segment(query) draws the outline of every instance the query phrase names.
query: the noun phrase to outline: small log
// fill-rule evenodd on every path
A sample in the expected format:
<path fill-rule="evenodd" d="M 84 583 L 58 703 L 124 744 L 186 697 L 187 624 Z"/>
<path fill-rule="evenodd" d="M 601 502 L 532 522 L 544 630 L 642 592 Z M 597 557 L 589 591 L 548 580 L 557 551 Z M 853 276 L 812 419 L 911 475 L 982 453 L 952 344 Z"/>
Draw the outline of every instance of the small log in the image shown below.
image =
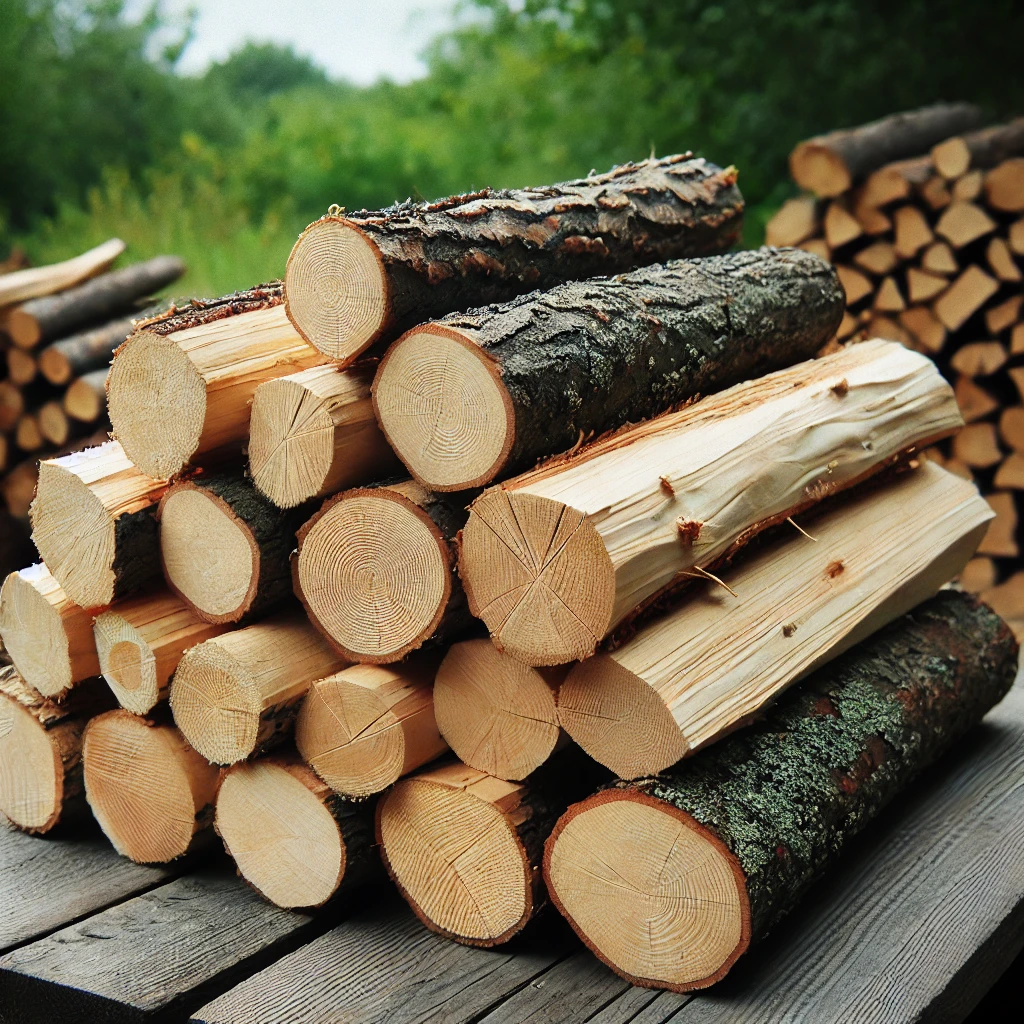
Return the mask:
<path fill-rule="evenodd" d="M 997 281 L 975 265 L 970 265 L 964 271 L 933 304 L 933 310 L 938 319 L 951 331 L 957 331 L 998 291 L 999 285 Z"/>
<path fill-rule="evenodd" d="M 109 372 L 109 367 L 103 367 L 73 381 L 66 390 L 63 402 L 64 412 L 80 422 L 92 424 L 105 414 L 107 401 L 106 384 Z"/>
<path fill-rule="evenodd" d="M 959 249 L 995 230 L 997 226 L 995 221 L 980 207 L 971 202 L 953 202 L 943 213 L 936 224 L 935 231 L 949 242 L 954 249 Z"/>
<path fill-rule="evenodd" d="M 614 970 L 635 984 L 684 991 L 706 987 L 721 979 L 752 942 L 762 939 L 799 901 L 812 883 L 836 861 L 853 836 L 945 752 L 955 746 L 1010 689 L 1017 669 L 1017 645 L 1007 626 L 970 596 L 946 591 L 882 631 L 783 696 L 762 721 L 702 755 L 652 778 L 612 786 L 566 811 L 545 846 L 544 872 L 553 901 L 587 945 Z"/>
<path fill-rule="evenodd" d="M 387 439 L 419 483 L 436 490 L 465 490 L 526 469 L 543 457 L 578 446 L 580 439 L 654 416 L 677 404 L 811 357 L 835 332 L 842 317 L 843 297 L 834 269 L 804 251 L 760 249 L 642 269 L 616 278 L 567 284 L 499 306 L 457 314 L 414 328 L 393 344 L 381 362 L 373 387 L 374 409 Z"/>
<path fill-rule="evenodd" d="M 935 242 L 927 248 L 921 259 L 921 268 L 934 274 L 945 275 L 950 275 L 958 272 L 959 266 L 951 248 L 946 242 Z"/>
<path fill-rule="evenodd" d="M 597 443 L 577 455 L 552 462 L 488 490 L 473 503 L 461 540 L 460 571 L 472 613 L 485 621 L 497 646 L 530 665 L 559 664 L 588 656 L 611 629 L 632 616 L 665 589 L 714 566 L 763 527 L 786 518 L 878 470 L 905 449 L 948 435 L 962 422 L 952 391 L 929 359 L 895 344 L 876 341 L 851 346 L 834 354 L 741 385 Z"/>
<path fill-rule="evenodd" d="M 313 683 L 302 705 L 295 726 L 296 745 L 301 756 L 335 792 L 355 798 L 366 797 L 381 792 L 400 778 L 449 751 L 439 732 L 434 713 L 433 683 L 440 656 L 433 652 L 414 655 L 397 665 L 355 665 Z"/>
<path fill-rule="evenodd" d="M 859 251 L 853 258 L 856 264 L 871 273 L 880 276 L 890 273 L 895 269 L 898 263 L 898 259 L 893 245 L 889 242 L 879 241 Z"/>
<path fill-rule="evenodd" d="M 1004 161 L 986 174 L 984 186 L 989 205 L 1001 212 L 1019 212 L 1024 210 L 1024 158 L 1016 157 Z"/>
<path fill-rule="evenodd" d="M 885 312 L 899 312 L 906 309 L 906 303 L 894 278 L 888 275 L 881 283 L 875 295 L 873 308 Z"/>
<path fill-rule="evenodd" d="M 968 377 L 959 376 L 954 387 L 954 392 L 957 402 L 965 423 L 972 423 L 985 417 L 999 408 L 1000 404 L 995 397 Z"/>
<path fill-rule="evenodd" d="M 922 303 L 927 302 L 939 295 L 949 287 L 949 282 L 947 278 L 912 267 L 908 267 L 907 272 L 907 279 L 908 297 L 911 303 Z"/>
<path fill-rule="evenodd" d="M 727 252 L 740 234 L 743 201 L 736 184 L 736 172 L 684 154 L 615 167 L 608 173 L 537 189 L 481 192 L 425 203 L 406 202 L 382 211 L 327 215 L 309 226 L 298 239 L 287 262 L 284 295 L 289 317 L 303 336 L 320 351 L 346 365 L 383 335 L 395 336 L 415 324 L 449 312 L 506 300 L 530 290 L 672 259 Z"/>
<path fill-rule="evenodd" d="M 998 305 L 988 309 L 985 314 L 985 320 L 986 328 L 991 334 L 995 335 L 1013 325 L 1019 317 L 1024 296 L 1018 294 Z"/>
<path fill-rule="evenodd" d="M 325 497 L 341 490 L 387 477 L 400 471 L 400 464 L 376 424 L 369 392 L 376 365 L 369 364 L 342 370 L 333 365 L 319 366 L 260 384 L 253 398 L 248 451 L 250 473 L 257 489 L 281 508 L 290 508 L 315 497 Z"/>
<path fill-rule="evenodd" d="M 99 675 L 99 664 L 92 632 L 92 617 L 70 600 L 44 564 L 40 563 L 9 574 L 0 589 L 0 637 L 22 677 L 44 697 L 58 700 L 72 687 L 86 679 Z"/>
<path fill-rule="evenodd" d="M 980 170 L 974 170 L 965 174 L 954 182 L 950 190 L 952 201 L 973 202 L 983 195 L 984 173 Z"/>
<path fill-rule="evenodd" d="M 331 499 L 297 531 L 297 556 L 293 561 L 293 588 L 313 624 L 348 661 L 383 664 L 398 661 L 411 651 L 453 635 L 469 624 L 469 613 L 455 569 L 455 537 L 466 521 L 465 496 L 430 493 L 413 481 L 345 491 Z"/>
<path fill-rule="evenodd" d="M 870 197 L 865 196 L 863 189 L 856 193 L 853 212 L 865 234 L 875 236 L 888 234 L 892 229 L 892 219 L 881 209 L 868 201 Z"/>
<path fill-rule="evenodd" d="M 125 243 L 118 239 L 111 239 L 78 256 L 62 262 L 41 267 L 23 269 L 4 274 L 0 280 L 0 308 L 31 299 L 68 289 L 106 270 L 125 249 Z"/>
<path fill-rule="evenodd" d="M 166 489 L 166 482 L 152 478 L 136 469 L 118 442 L 111 442 L 40 463 L 38 483 L 30 511 L 32 538 L 48 567 L 72 601 L 86 608 L 104 607 L 135 592 L 159 578 L 159 555 L 155 506 Z"/>
<path fill-rule="evenodd" d="M 996 565 L 992 558 L 985 556 L 979 556 L 970 560 L 958 577 L 958 581 L 961 587 L 969 593 L 978 594 L 995 586 L 998 576 Z"/>
<path fill-rule="evenodd" d="M 819 221 L 816 201 L 813 197 L 802 196 L 786 200 L 765 226 L 765 245 L 785 247 L 798 245 L 817 233 L 819 228 Z"/>
<path fill-rule="evenodd" d="M 555 696 L 568 666 L 544 669 L 532 668 L 498 651 L 488 639 L 470 639 L 452 645 L 438 671 L 434 687 L 434 709 L 441 734 L 461 761 L 472 767 L 504 780 L 523 780 L 550 757 L 559 743 L 560 733 Z"/>
<path fill-rule="evenodd" d="M 1023 275 L 1013 258 L 1010 248 L 1004 239 L 996 237 L 990 240 L 986 252 L 986 259 L 992 272 L 1001 282 L 1020 282 Z"/>
<path fill-rule="evenodd" d="M 9 380 L 0 380 L 0 432 L 6 433 L 14 427 L 25 410 L 25 404 L 21 389 Z"/>
<path fill-rule="evenodd" d="M 259 383 L 326 362 L 323 356 L 301 339 L 288 320 L 282 304 L 280 284 L 270 284 L 210 301 L 198 301 L 141 324 L 115 354 L 107 383 L 109 413 L 114 434 L 134 463 L 146 474 L 164 479 L 178 473 L 197 457 L 226 450 L 238 452 L 248 436 L 250 404 Z"/>
<path fill-rule="evenodd" d="M 63 447 L 67 442 L 71 434 L 71 425 L 65 412 L 59 402 L 50 400 L 40 407 L 36 416 L 40 433 L 47 442 L 55 447 Z"/>
<path fill-rule="evenodd" d="M 65 385 L 74 378 L 95 370 L 107 367 L 115 350 L 124 342 L 134 329 L 134 321 L 130 318 L 123 318 L 55 342 L 42 350 L 39 355 L 39 368 L 44 377 L 53 385 Z"/>
<path fill-rule="evenodd" d="M 899 200 L 908 198 L 927 183 L 931 175 L 932 165 L 929 157 L 916 157 L 893 162 L 869 174 L 859 192 L 857 206 L 864 208 L 880 208 Z"/>
<path fill-rule="evenodd" d="M 170 702 L 175 721 L 188 742 L 212 763 L 228 765 L 270 749 L 290 735 L 298 707 L 313 681 L 342 669 L 346 665 L 299 612 L 270 619 L 210 639 L 188 650 L 180 661 L 171 685 Z"/>
<path fill-rule="evenodd" d="M 988 468 L 999 463 L 1003 455 L 998 444 L 995 425 L 990 423 L 973 423 L 960 430 L 953 439 L 952 444 L 953 458 L 972 468 Z"/>
<path fill-rule="evenodd" d="M 1024 118 L 1017 118 L 1010 122 L 971 132 L 959 139 L 949 139 L 944 153 L 957 163 L 948 162 L 947 167 L 951 169 L 955 166 L 963 166 L 962 174 L 969 167 L 985 169 L 993 167 L 1010 157 L 1024 152 Z M 966 155 L 967 163 L 962 163 Z"/>
<path fill-rule="evenodd" d="M 860 237 L 863 232 L 861 225 L 853 215 L 838 202 L 833 201 L 829 204 L 824 218 L 823 225 L 826 241 L 831 249 L 836 249 Z"/>
<path fill-rule="evenodd" d="M 1024 490 L 1024 455 L 1018 452 L 1013 452 L 1001 462 L 993 480 L 994 487 L 1005 490 Z"/>
<path fill-rule="evenodd" d="M 868 277 L 859 271 L 849 266 L 837 265 L 835 269 L 846 296 L 846 303 L 848 307 L 856 305 L 860 300 L 874 292 L 874 285 Z"/>
<path fill-rule="evenodd" d="M 262 495 L 239 473 L 225 472 L 200 476 L 173 484 L 161 499 L 157 515 L 160 523 L 159 550 L 164 577 L 170 589 L 184 601 L 197 617 L 213 623 L 233 623 L 261 616 L 292 597 L 290 555 L 295 546 L 295 534 L 309 510 L 282 510 Z"/>
<path fill-rule="evenodd" d="M 23 388 L 35 380 L 38 372 L 38 363 L 35 357 L 30 353 L 17 348 L 9 348 L 5 355 L 9 380 L 17 387 Z"/>
<path fill-rule="evenodd" d="M 932 243 L 935 238 L 926 217 L 917 207 L 908 205 L 897 208 L 893 213 L 893 221 L 895 229 L 894 247 L 897 255 L 903 259 L 909 259 L 915 256 L 919 251 Z"/>
<path fill-rule="evenodd" d="M 935 170 L 944 178 L 949 181 L 954 181 L 969 170 L 971 159 L 970 150 L 965 140 L 959 136 L 954 136 L 932 146 L 930 153 Z"/>
<path fill-rule="evenodd" d="M 217 795 L 215 826 L 229 854 L 234 858 L 240 875 L 261 897 L 282 908 L 320 907 L 330 899 L 372 880 L 381 866 L 374 844 L 372 803 L 354 801 L 336 794 L 293 754 L 269 757 L 234 766 L 226 772 Z"/>
<path fill-rule="evenodd" d="M 934 316 L 929 308 L 925 306 L 914 306 L 900 313 L 900 323 L 915 339 L 921 351 L 928 353 L 939 353 L 943 347 L 946 337 L 946 329 Z"/>
<path fill-rule="evenodd" d="M 978 548 L 978 554 L 1016 559 L 1020 552 L 1016 538 L 1018 518 L 1014 496 L 1009 492 L 988 493 L 985 497 L 995 516 Z"/>
<path fill-rule="evenodd" d="M 1019 624 L 1024 617 L 1024 572 L 1016 572 L 1002 583 L 987 590 L 980 595 L 982 601 L 1013 628 L 1015 624 Z"/>
<path fill-rule="evenodd" d="M 1019 323 L 1012 329 L 1011 336 L 1010 351 L 1011 355 L 1016 355 L 1024 352 L 1024 323 Z"/>
<path fill-rule="evenodd" d="M 21 462 L 8 472 L 0 482 L 4 500 L 10 514 L 17 519 L 27 519 L 30 505 L 34 495 L 38 473 L 38 462 L 33 458 Z"/>
<path fill-rule="evenodd" d="M 974 342 L 964 345 L 955 352 L 950 359 L 950 365 L 954 370 L 971 378 L 989 376 L 1003 367 L 1007 361 L 1008 355 L 1005 346 L 996 341 Z"/>
<path fill-rule="evenodd" d="M 15 444 L 24 452 L 29 453 L 36 452 L 44 447 L 45 441 L 36 415 L 27 413 L 19 419 L 14 436 Z"/>
<path fill-rule="evenodd" d="M 179 731 L 171 725 L 158 724 L 124 710 L 113 710 L 89 721 L 82 742 L 85 790 L 89 805 L 101 828 L 119 854 L 137 863 L 166 863 L 186 854 L 200 842 L 213 820 L 213 805 L 220 772 L 187 744 Z"/>
<path fill-rule="evenodd" d="M 994 515 L 974 486 L 928 463 L 880 488 L 861 489 L 804 524 L 815 542 L 790 529 L 722 575 L 729 590 L 707 582 L 673 610 L 644 626 L 619 649 L 589 658 L 572 668 L 558 695 L 558 713 L 561 724 L 585 751 L 621 778 L 633 779 L 659 772 L 748 722 L 789 685 L 928 598 L 962 570 L 985 536 Z M 915 522 L 914 536 L 908 536 L 906 522 Z"/>
<path fill-rule="evenodd" d="M 177 595 L 160 590 L 123 601 L 96 618 L 93 629 L 100 670 L 122 708 L 139 715 L 147 714 L 168 696 L 171 677 L 186 650 L 226 631 L 230 627 L 202 621 Z"/>

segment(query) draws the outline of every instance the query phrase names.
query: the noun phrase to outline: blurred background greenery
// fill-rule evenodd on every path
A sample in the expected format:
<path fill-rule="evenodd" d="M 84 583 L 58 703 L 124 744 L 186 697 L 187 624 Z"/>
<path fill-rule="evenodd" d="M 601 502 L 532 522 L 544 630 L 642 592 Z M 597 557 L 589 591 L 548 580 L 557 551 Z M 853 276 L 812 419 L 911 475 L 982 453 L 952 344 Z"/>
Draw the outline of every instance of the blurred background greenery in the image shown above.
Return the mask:
<path fill-rule="evenodd" d="M 736 164 L 748 206 L 746 242 L 759 244 L 766 218 L 792 191 L 786 165 L 787 153 L 800 138 L 940 99 L 976 100 L 994 117 L 1024 111 L 1024 5 L 1018 0 L 728 0 L 462 0 L 476 15 L 433 41 L 426 56 L 428 75 L 406 85 L 383 81 L 363 88 L 330 79 L 324 71 L 288 48 L 251 42 L 198 76 L 179 75 L 175 67 L 189 43 L 189 24 L 168 23 L 156 5 L 140 20 L 126 18 L 124 0 L 0 0 L 0 255 L 18 245 L 35 264 L 64 258 L 116 234 L 128 242 L 133 259 L 174 251 L 190 264 L 181 292 L 214 295 L 279 275 L 297 232 L 336 202 L 350 209 L 379 207 L 409 196 L 427 198 L 487 186 L 523 186 L 573 177 L 623 161 L 691 149 L 723 165 Z"/>

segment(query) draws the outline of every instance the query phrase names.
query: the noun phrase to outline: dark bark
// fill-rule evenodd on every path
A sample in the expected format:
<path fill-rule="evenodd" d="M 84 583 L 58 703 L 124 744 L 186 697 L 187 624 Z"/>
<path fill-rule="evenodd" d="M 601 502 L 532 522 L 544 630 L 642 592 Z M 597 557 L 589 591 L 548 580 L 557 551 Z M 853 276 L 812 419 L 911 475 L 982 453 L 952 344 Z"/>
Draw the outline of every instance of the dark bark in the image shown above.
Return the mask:
<path fill-rule="evenodd" d="M 115 520 L 115 553 L 112 568 L 114 575 L 114 585 L 113 600 L 120 600 L 159 580 L 161 573 L 159 549 L 158 522 L 155 514 L 157 507 L 155 502 L 149 506 L 132 513 L 124 513 Z"/>
<path fill-rule="evenodd" d="M 964 135 L 963 140 L 966 144 L 971 156 L 971 167 L 985 169 L 993 167 L 1006 159 L 1024 153 L 1024 116 L 1004 124 L 992 126 L 982 130 Z"/>
<path fill-rule="evenodd" d="M 117 347 L 124 342 L 134 329 L 132 318 L 124 318 L 71 336 L 51 344 L 40 353 L 39 364 L 43 376 L 51 383 L 57 385 L 66 384 L 73 378 L 107 365 Z"/>
<path fill-rule="evenodd" d="M 215 322 L 222 319 L 279 305 L 283 302 L 283 285 L 279 280 L 214 299 L 193 299 L 182 307 L 173 306 L 165 312 L 136 324 L 136 330 L 145 330 L 163 336 L 179 331 Z"/>

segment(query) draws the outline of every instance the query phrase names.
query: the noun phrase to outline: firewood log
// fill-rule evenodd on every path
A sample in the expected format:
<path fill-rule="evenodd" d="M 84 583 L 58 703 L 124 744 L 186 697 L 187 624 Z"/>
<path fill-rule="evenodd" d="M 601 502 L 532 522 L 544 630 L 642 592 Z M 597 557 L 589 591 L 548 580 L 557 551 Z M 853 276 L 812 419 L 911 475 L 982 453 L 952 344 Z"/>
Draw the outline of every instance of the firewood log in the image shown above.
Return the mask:
<path fill-rule="evenodd" d="M 839 202 L 835 201 L 829 204 L 823 222 L 823 228 L 826 242 L 831 249 L 836 249 L 853 241 L 861 236 L 863 230 L 857 219 Z"/>
<path fill-rule="evenodd" d="M 45 446 L 45 440 L 41 432 L 37 416 L 33 414 L 26 413 L 19 419 L 14 436 L 15 444 L 24 452 L 28 453 L 37 452 Z"/>
<path fill-rule="evenodd" d="M 999 289 L 999 283 L 993 278 L 978 267 L 972 264 L 936 299 L 932 307 L 937 318 L 951 331 L 958 331 Z"/>
<path fill-rule="evenodd" d="M 9 380 L 0 380 L 0 432 L 10 431 L 14 427 L 25 410 L 25 403 L 21 389 Z"/>
<path fill-rule="evenodd" d="M 980 198 L 983 192 L 984 173 L 980 170 L 974 170 L 966 173 L 954 181 L 950 189 L 951 201 L 973 202 Z"/>
<path fill-rule="evenodd" d="M 931 151 L 932 159 L 937 171 L 948 179 L 958 178 L 972 168 L 984 169 L 993 167 L 1010 157 L 1024 152 L 1024 118 L 1018 118 L 1005 124 L 996 125 L 960 136 L 954 136 L 936 145 Z"/>
<path fill-rule="evenodd" d="M 921 268 L 934 274 L 945 275 L 958 273 L 959 266 L 950 246 L 944 242 L 935 242 L 927 248 L 921 259 Z"/>
<path fill-rule="evenodd" d="M 997 227 L 996 223 L 982 208 L 971 202 L 953 202 L 945 210 L 936 224 L 935 231 L 950 243 L 954 249 L 959 249 L 994 231 Z"/>
<path fill-rule="evenodd" d="M 970 560 L 958 577 L 958 581 L 963 589 L 972 594 L 978 594 L 995 586 L 998 578 L 996 565 L 992 558 L 985 556 L 979 556 Z"/>
<path fill-rule="evenodd" d="M 107 367 L 114 352 L 134 330 L 134 321 L 130 318 L 122 318 L 68 337 L 47 346 L 39 354 L 39 368 L 43 376 L 51 383 L 57 385 L 67 384 L 74 378 L 98 369 Z"/>
<path fill-rule="evenodd" d="M 4 274 L 0 280 L 0 309 L 41 296 L 48 295 L 70 288 L 106 270 L 125 249 L 125 243 L 118 239 L 110 239 L 93 249 L 63 262 L 40 267 L 27 268 Z"/>
<path fill-rule="evenodd" d="M 817 233 L 819 226 L 816 200 L 812 197 L 803 196 L 786 200 L 765 226 L 765 244 L 769 246 L 795 246 L 807 240 Z"/>
<path fill-rule="evenodd" d="M 951 356 L 950 363 L 953 369 L 969 377 L 983 377 L 993 374 L 1004 366 L 1008 357 L 1005 347 L 995 340 L 986 342 L 973 342 L 962 346 Z"/>
<path fill-rule="evenodd" d="M 986 252 L 986 259 L 992 272 L 1001 282 L 1019 282 L 1024 276 L 1014 260 L 1007 242 L 1001 238 L 997 237 L 990 240 Z"/>
<path fill-rule="evenodd" d="M 933 232 L 924 214 L 916 206 L 908 205 L 897 208 L 893 213 L 893 219 L 895 230 L 894 247 L 898 256 L 904 259 L 910 259 L 934 240 Z"/>
<path fill-rule="evenodd" d="M 1024 210 L 1024 158 L 1016 157 L 1004 161 L 986 174 L 984 188 L 989 205 L 1002 212 L 1019 212 Z"/>
<path fill-rule="evenodd" d="M 106 383 L 109 372 L 109 367 L 104 366 L 73 381 L 66 390 L 63 402 L 64 411 L 73 418 L 83 423 L 92 424 L 106 413 Z"/>

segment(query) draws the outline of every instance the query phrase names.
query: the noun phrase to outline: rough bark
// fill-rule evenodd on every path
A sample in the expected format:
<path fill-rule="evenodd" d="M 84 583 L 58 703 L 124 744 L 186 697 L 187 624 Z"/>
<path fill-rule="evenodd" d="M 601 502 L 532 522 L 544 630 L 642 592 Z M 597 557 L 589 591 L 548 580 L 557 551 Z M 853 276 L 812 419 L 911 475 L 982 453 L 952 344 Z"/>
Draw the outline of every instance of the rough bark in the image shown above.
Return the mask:
<path fill-rule="evenodd" d="M 115 555 L 111 566 L 114 576 L 113 601 L 119 600 L 139 591 L 160 578 L 159 533 L 154 504 L 149 507 L 117 516 L 114 521 L 115 537 Z"/>
<path fill-rule="evenodd" d="M 215 299 L 194 298 L 182 307 L 173 306 L 151 318 L 134 324 L 136 330 L 144 330 L 162 336 L 211 323 L 225 318 L 280 305 L 283 300 L 283 282 L 276 281 L 262 284 Z"/>
<path fill-rule="evenodd" d="M 67 384 L 71 379 L 105 366 L 109 363 L 115 349 L 126 340 L 134 328 L 132 318 L 122 318 L 100 326 L 87 330 L 55 342 L 42 350 L 39 357 L 39 367 L 44 377 L 51 383 L 57 385 Z"/>
<path fill-rule="evenodd" d="M 4 274 L 0 286 L 0 307 L 7 307 L 13 304 L 67 289 L 106 270 L 110 265 L 125 250 L 125 243 L 119 239 L 110 239 L 93 249 L 63 262 L 40 267 L 25 268 Z"/>

